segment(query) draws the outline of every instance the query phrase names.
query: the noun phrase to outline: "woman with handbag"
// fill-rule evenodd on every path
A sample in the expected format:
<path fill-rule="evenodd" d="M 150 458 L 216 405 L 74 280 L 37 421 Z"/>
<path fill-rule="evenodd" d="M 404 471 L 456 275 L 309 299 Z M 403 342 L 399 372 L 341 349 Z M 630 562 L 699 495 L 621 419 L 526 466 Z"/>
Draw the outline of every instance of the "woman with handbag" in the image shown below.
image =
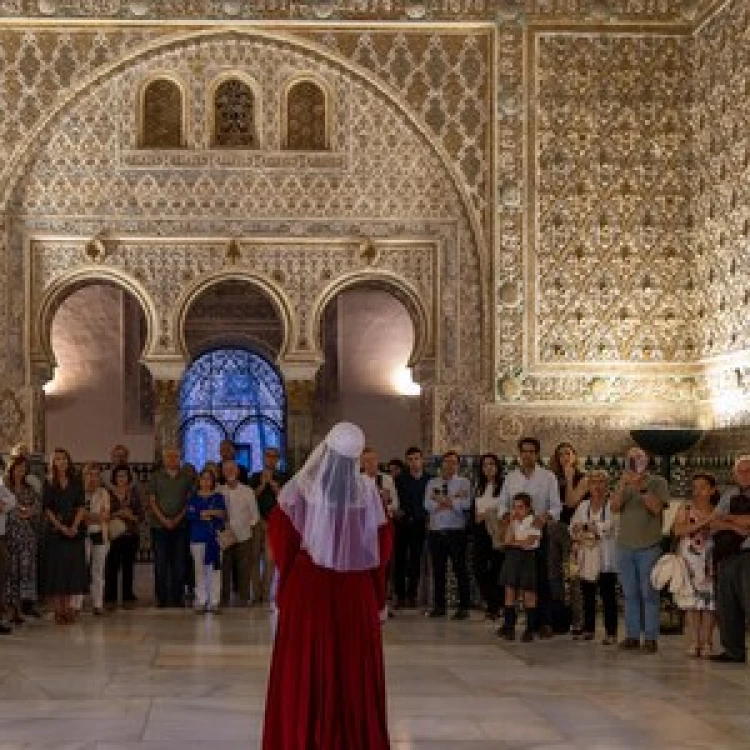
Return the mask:
<path fill-rule="evenodd" d="M 603 604 L 605 631 L 604 645 L 615 645 L 617 636 L 617 604 L 616 593 L 617 575 L 615 571 L 616 551 L 616 537 L 614 521 L 607 497 L 608 491 L 608 474 L 600 470 L 588 473 L 588 487 L 589 497 L 578 505 L 571 521 L 571 531 L 576 550 L 575 554 L 583 601 L 583 640 L 593 640 L 595 635 L 596 594 L 598 589 Z"/>
<path fill-rule="evenodd" d="M 108 490 L 102 485 L 101 476 L 101 470 L 98 464 L 89 463 L 84 467 L 83 472 L 86 508 L 87 540 L 87 558 L 89 562 L 91 581 L 90 591 L 94 615 L 99 615 L 103 614 L 104 594 L 104 574 L 108 545 L 107 531 L 110 509 L 110 499 Z"/>
<path fill-rule="evenodd" d="M 44 487 L 43 502 L 45 517 L 50 532 L 47 541 L 45 590 L 55 615 L 55 620 L 58 624 L 74 622 L 76 617 L 73 600 L 88 593 L 89 580 L 86 562 L 86 536 L 85 519 L 86 513 L 83 486 L 74 472 L 69 453 L 58 447 L 53 454 L 50 476 Z"/>
<path fill-rule="evenodd" d="M 111 473 L 110 492 L 110 515 L 106 530 L 109 544 L 104 571 L 104 601 L 106 609 L 111 610 L 117 608 L 120 577 L 122 581 L 122 601 L 124 609 L 132 608 L 137 601 L 133 589 L 134 567 L 139 545 L 139 536 L 140 524 L 143 518 L 143 510 L 138 492 L 134 485 L 131 469 L 125 464 L 114 467 Z"/>

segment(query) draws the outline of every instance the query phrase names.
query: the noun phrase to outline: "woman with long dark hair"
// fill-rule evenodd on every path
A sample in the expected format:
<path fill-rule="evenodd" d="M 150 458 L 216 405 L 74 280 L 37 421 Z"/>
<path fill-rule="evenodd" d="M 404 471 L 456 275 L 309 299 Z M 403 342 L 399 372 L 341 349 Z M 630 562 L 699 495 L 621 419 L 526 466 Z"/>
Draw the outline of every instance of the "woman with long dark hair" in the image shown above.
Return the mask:
<path fill-rule="evenodd" d="M 568 586 L 570 606 L 571 628 L 574 640 L 583 636 L 583 603 L 581 583 L 575 563 L 575 543 L 571 542 L 569 527 L 572 519 L 579 505 L 589 497 L 587 477 L 578 465 L 578 457 L 574 446 L 568 442 L 561 442 L 556 447 L 550 461 L 549 467 L 558 479 L 560 500 L 562 508 L 559 523 L 550 528 L 550 579 L 553 592 L 553 600 L 563 603 L 565 593 L 566 573 Z M 567 572 L 565 561 L 570 561 Z"/>
<path fill-rule="evenodd" d="M 486 618 L 493 621 L 497 618 L 504 599 L 499 579 L 504 557 L 497 531 L 500 520 L 498 516 L 500 494 L 502 485 L 500 460 L 497 455 L 489 452 L 480 457 L 474 503 L 474 572 L 481 595 L 486 607 Z"/>
<path fill-rule="evenodd" d="M 86 513 L 83 485 L 74 471 L 69 453 L 61 448 L 55 448 L 53 455 L 49 477 L 44 487 L 43 504 L 49 535 L 47 540 L 45 590 L 54 612 L 56 623 L 74 622 L 76 616 L 73 599 L 86 594 L 89 588 L 85 544 L 86 531 L 84 522 Z"/>

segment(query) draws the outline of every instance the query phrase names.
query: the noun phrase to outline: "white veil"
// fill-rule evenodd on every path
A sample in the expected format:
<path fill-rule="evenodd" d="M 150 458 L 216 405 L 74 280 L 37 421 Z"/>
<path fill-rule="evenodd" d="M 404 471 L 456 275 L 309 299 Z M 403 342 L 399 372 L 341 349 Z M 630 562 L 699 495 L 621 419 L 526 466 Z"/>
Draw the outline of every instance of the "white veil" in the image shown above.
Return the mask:
<path fill-rule="evenodd" d="M 380 565 L 379 542 L 379 527 L 387 522 L 381 498 L 374 480 L 360 474 L 358 460 L 364 445 L 364 435 L 361 429 L 352 423 L 342 422 L 332 428 L 323 442 L 314 450 L 298 473 L 282 488 L 279 498 L 279 506 L 288 517 L 302 538 L 302 548 L 306 550 L 316 565 L 338 571 L 358 571 L 376 568 Z"/>

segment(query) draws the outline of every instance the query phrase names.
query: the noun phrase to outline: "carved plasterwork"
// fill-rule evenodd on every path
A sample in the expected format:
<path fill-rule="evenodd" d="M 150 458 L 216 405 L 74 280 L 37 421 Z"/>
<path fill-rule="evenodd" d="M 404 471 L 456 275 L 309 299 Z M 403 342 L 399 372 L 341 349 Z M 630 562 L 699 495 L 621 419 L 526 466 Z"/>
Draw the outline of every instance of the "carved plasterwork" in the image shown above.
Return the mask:
<path fill-rule="evenodd" d="M 644 422 L 697 423 L 707 428 L 743 423 L 749 415 L 740 407 L 747 393 L 746 323 L 747 213 L 747 128 L 746 62 L 739 52 L 748 34 L 747 6 L 737 2 L 706 27 L 710 38 L 701 57 L 706 103 L 699 102 L 689 73 L 702 32 L 651 35 L 622 26 L 612 35 L 602 27 L 593 34 L 569 25 L 562 34 L 543 23 L 527 28 L 510 16 L 498 32 L 496 153 L 497 191 L 495 272 L 497 313 L 496 344 L 497 404 L 483 407 L 482 446 L 492 448 L 501 433 L 538 432 L 545 436 L 582 435 L 592 429 L 614 436 Z M 691 149 L 695 102 L 705 151 L 703 180 L 696 179 L 696 162 Z M 708 362 L 703 320 L 715 326 L 713 355 L 737 347 L 738 359 Z M 713 193 L 714 217 L 695 215 L 694 188 Z M 693 246 L 702 233 L 713 253 Z"/>
<path fill-rule="evenodd" d="M 750 129 L 750 85 L 747 56 L 738 53 L 747 48 L 750 20 L 746 3 L 734 2 L 700 31 L 695 40 L 694 67 L 694 155 L 696 171 L 694 206 L 693 272 L 691 276 L 695 312 L 699 329 L 698 351 L 704 358 L 750 349 L 750 251 Z"/>
<path fill-rule="evenodd" d="M 236 21 L 247 19 L 313 20 L 322 21 L 349 20 L 433 21 L 444 20 L 510 19 L 528 16 L 538 18 L 604 22 L 615 20 L 660 21 L 691 21 L 700 17 L 716 4 L 716 0 L 1 0 L 0 15 L 11 17 L 21 16 L 120 19 L 221 19 Z"/>
<path fill-rule="evenodd" d="M 689 142 L 689 122 L 686 115 L 689 45 L 683 38 L 625 36 L 614 38 L 538 34 L 535 39 L 534 101 L 529 120 L 530 136 L 537 145 L 532 193 L 538 208 L 531 217 L 528 262 L 535 283 L 529 289 L 528 305 L 537 313 L 529 319 L 528 360 L 532 366 L 593 362 L 627 363 L 688 360 L 695 357 L 697 347 L 691 324 L 690 298 L 685 289 L 691 261 L 687 230 L 690 211 L 690 163 L 684 146 Z M 558 73 L 564 66 L 567 74 L 563 79 Z"/>
<path fill-rule="evenodd" d="M 72 288 L 98 280 L 116 284 L 131 291 L 142 306 L 146 320 L 145 358 L 188 353 L 184 337 L 186 321 L 192 305 L 199 302 L 206 291 L 228 280 L 245 281 L 264 293 L 274 306 L 282 324 L 281 357 L 299 357 L 308 354 L 314 359 L 320 355 L 320 322 L 327 303 L 346 288 L 359 284 L 375 285 L 388 290 L 403 301 L 415 324 L 414 364 L 437 357 L 438 347 L 457 346 L 453 321 L 444 322 L 434 314 L 447 294 L 441 284 L 442 244 L 430 239 L 378 239 L 377 261 L 371 262 L 361 254 L 361 242 L 356 238 L 305 239 L 271 238 L 264 240 L 232 239 L 237 252 L 227 269 L 226 238 L 175 240 L 110 236 L 107 259 L 100 267 L 86 264 L 86 243 L 78 239 L 33 238 L 29 243 L 30 301 L 30 338 L 28 344 L 32 360 L 51 358 L 50 325 L 55 309 Z"/>
<path fill-rule="evenodd" d="M 427 35 L 401 30 L 356 32 L 312 30 L 299 32 L 334 52 L 372 72 L 401 95 L 434 135 L 454 162 L 464 181 L 474 206 L 485 225 L 490 221 L 488 184 L 490 180 L 491 77 L 492 34 L 490 29 L 479 29 L 470 34 L 461 28 L 453 32 L 437 31 Z"/>
<path fill-rule="evenodd" d="M 178 307 L 201 285 L 239 274 L 264 285 L 285 318 L 287 368 L 313 375 L 318 363 L 315 303 L 349 280 L 383 283 L 404 272 L 391 254 L 403 239 L 438 259 L 426 293 L 420 270 L 407 271 L 401 294 L 416 322 L 434 317 L 433 343 L 415 370 L 426 373 L 423 418 L 436 447 L 475 446 L 480 409 L 484 444 L 490 447 L 499 423 L 508 428 L 575 432 L 575 423 L 614 434 L 647 417 L 696 420 L 707 426 L 748 421 L 740 405 L 747 396 L 748 215 L 747 4 L 738 0 L 537 0 L 421 2 L 377 0 L 337 3 L 179 3 L 49 0 L 45 14 L 70 16 L 220 18 L 272 18 L 263 30 L 239 23 L 230 35 L 188 24 L 128 26 L 6 29 L 0 33 L 3 103 L 0 113 L 0 167 L 6 180 L 30 164 L 6 208 L 0 288 L 8 345 L 0 348 L 0 367 L 14 385 L 21 383 L 22 335 L 27 301 L 22 287 L 6 280 L 23 278 L 22 237 L 76 246 L 74 263 L 57 278 L 69 285 L 109 273 L 145 302 L 155 369 L 182 363 Z M 261 149 L 228 154 L 211 147 L 210 82 L 243 69 L 257 77 L 262 113 Z M 170 68 L 187 85 L 187 149 L 174 151 L 138 149 L 136 110 L 130 101 L 149 74 Z M 306 75 L 323 81 L 334 105 L 327 153 L 297 154 L 283 152 L 283 82 Z M 440 19 L 485 21 L 472 24 L 282 24 L 282 20 L 326 18 Z M 174 278 L 157 279 L 144 254 L 158 245 L 178 270 Z M 38 3 L 0 0 L 0 13 L 37 13 Z M 38 382 L 50 364 L 43 358 L 29 363 Z M 277 261 L 290 240 L 295 267 Z M 44 128 L 40 126 L 66 96 L 71 100 Z M 158 35 L 182 35 L 158 50 Z M 490 296 L 481 285 L 492 286 L 492 321 L 485 314 Z M 259 272 L 248 259 L 270 256 Z"/>
<path fill-rule="evenodd" d="M 0 444 L 7 445 L 11 445 L 20 440 L 25 417 L 24 411 L 20 400 L 15 392 L 8 389 L 0 391 Z"/>
<path fill-rule="evenodd" d="M 286 324 L 282 356 L 319 355 L 317 316 L 333 293 L 351 283 L 369 283 L 390 288 L 405 301 L 418 327 L 414 360 L 439 357 L 438 374 L 446 382 L 463 382 L 474 392 L 487 391 L 481 375 L 481 353 L 492 341 L 480 338 L 482 305 L 480 263 L 466 207 L 440 154 L 386 97 L 339 66 L 278 41 L 220 36 L 190 41 L 187 46 L 153 54 L 96 86 L 61 118 L 15 192 L 18 243 L 21 227 L 32 238 L 29 249 L 33 291 L 31 318 L 42 315 L 30 359 L 51 360 L 44 331 L 68 285 L 104 277 L 132 291 L 144 308 L 148 331 L 147 357 L 165 358 L 182 351 L 180 316 L 204 281 L 247 277 L 269 290 Z M 185 163 L 204 148 L 205 97 L 200 93 L 228 62 L 234 68 L 269 69 L 263 84 L 265 132 L 280 134 L 278 83 L 298 70 L 312 70 L 337 93 L 334 149 L 347 157 L 340 173 L 278 161 L 275 169 Z M 160 168 L 131 169 L 120 156 L 137 144 L 137 122 L 132 107 L 141 83 L 152 71 L 173 69 L 190 91 L 191 140 L 186 151 L 159 151 Z M 100 238 L 103 251 L 87 256 L 85 236 Z M 182 239 L 156 240 L 165 235 Z"/>
<path fill-rule="evenodd" d="M 708 426 L 727 429 L 750 424 L 750 197 L 750 134 L 747 123 L 750 119 L 750 83 L 746 50 L 750 33 L 750 12 L 746 2 L 736 0 L 724 6 L 695 36 L 692 73 L 694 105 L 692 109 L 694 177 L 692 257 L 691 285 L 699 351 L 704 363 L 704 386 L 699 394 Z"/>

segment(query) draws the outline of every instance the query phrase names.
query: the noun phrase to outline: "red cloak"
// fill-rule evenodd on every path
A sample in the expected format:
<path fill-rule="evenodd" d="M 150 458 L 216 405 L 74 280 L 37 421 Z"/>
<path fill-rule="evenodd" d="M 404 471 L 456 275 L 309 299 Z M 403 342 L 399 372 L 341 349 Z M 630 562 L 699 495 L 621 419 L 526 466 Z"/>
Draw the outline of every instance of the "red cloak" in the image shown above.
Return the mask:
<path fill-rule="evenodd" d="M 385 570 L 391 554 L 393 539 L 391 523 L 379 529 L 380 567 L 368 571 L 340 572 L 316 566 L 301 546 L 301 538 L 285 513 L 276 506 L 270 517 L 268 527 L 270 545 L 279 576 L 277 598 L 279 617 L 268 688 L 262 749 L 267 750 L 385 750 L 389 748 L 380 612 L 385 606 L 386 587 Z"/>

